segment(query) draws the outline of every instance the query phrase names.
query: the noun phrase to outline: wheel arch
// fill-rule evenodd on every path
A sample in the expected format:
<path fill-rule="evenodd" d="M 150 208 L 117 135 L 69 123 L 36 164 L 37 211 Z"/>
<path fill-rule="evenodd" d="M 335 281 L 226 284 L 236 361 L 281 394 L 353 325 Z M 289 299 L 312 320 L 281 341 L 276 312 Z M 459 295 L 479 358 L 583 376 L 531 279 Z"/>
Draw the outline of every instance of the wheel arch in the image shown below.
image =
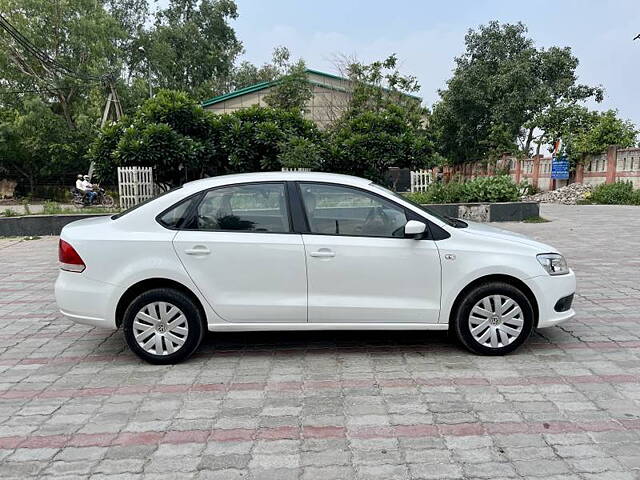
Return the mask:
<path fill-rule="evenodd" d="M 146 291 L 156 288 L 172 288 L 181 292 L 191 298 L 201 313 L 205 329 L 207 326 L 207 316 L 206 311 L 201 301 L 190 288 L 177 281 L 159 277 L 142 280 L 130 286 L 121 296 L 118 302 L 115 313 L 115 321 L 118 328 L 122 325 L 124 314 L 128 306 L 135 297 Z"/>
<path fill-rule="evenodd" d="M 534 312 L 534 328 L 538 326 L 539 312 L 539 308 L 537 300 L 532 290 L 521 280 L 513 276 L 504 274 L 493 274 L 483 276 L 473 280 L 460 291 L 453 302 L 449 315 L 448 323 L 450 328 L 456 316 L 462 300 L 469 291 L 480 285 L 492 282 L 503 282 L 512 285 L 522 291 L 530 302 Z"/>

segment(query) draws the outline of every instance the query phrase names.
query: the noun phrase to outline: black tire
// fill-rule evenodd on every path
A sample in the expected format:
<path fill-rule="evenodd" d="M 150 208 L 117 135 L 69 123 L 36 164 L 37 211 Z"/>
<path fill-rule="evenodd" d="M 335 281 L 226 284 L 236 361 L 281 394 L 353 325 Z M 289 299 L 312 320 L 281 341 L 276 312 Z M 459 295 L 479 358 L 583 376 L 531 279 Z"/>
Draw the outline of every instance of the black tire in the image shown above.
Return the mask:
<path fill-rule="evenodd" d="M 113 207 L 114 203 L 115 203 L 113 197 L 112 197 L 109 195 L 104 195 L 101 202 L 102 206 L 109 208 Z"/>
<path fill-rule="evenodd" d="M 469 350 L 474 353 L 484 355 L 504 355 L 513 351 L 526 341 L 533 329 L 534 321 L 534 310 L 527 296 L 519 289 L 509 284 L 502 282 L 490 282 L 476 287 L 469 291 L 459 303 L 452 321 L 452 328 L 460 342 Z M 496 347 L 485 346 L 475 339 L 471 331 L 469 320 L 473 307 L 484 298 L 493 295 L 503 295 L 515 301 L 521 309 L 523 323 L 521 332 L 509 344 Z"/>
<path fill-rule="evenodd" d="M 152 364 L 176 364 L 189 358 L 196 350 L 200 344 L 204 335 L 206 322 L 199 308 L 189 296 L 178 290 L 170 288 L 155 288 L 147 291 L 134 298 L 125 311 L 122 324 L 125 339 L 129 347 L 138 357 Z M 139 345 L 135 337 L 133 324 L 137 314 L 146 306 L 154 302 L 166 302 L 180 309 L 184 315 L 188 327 L 184 344 L 173 353 L 158 355 L 147 351 Z"/>

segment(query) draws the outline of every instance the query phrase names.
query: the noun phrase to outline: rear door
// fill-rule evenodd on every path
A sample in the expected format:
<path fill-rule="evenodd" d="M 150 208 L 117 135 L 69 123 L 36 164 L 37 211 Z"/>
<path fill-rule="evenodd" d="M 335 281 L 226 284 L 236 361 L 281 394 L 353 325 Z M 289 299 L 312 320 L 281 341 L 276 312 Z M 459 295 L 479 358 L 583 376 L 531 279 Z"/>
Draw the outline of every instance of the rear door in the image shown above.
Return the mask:
<path fill-rule="evenodd" d="M 310 232 L 303 236 L 307 258 L 308 280 L 308 322 L 331 322 L 350 323 L 375 322 L 438 323 L 441 288 L 441 269 L 439 253 L 435 241 L 427 239 L 419 240 L 404 237 L 404 226 L 407 221 L 406 210 L 392 201 L 358 188 L 335 184 L 299 183 L 300 190 Z"/>
<path fill-rule="evenodd" d="M 286 190 L 284 182 L 262 182 L 221 187 L 208 190 L 195 208 L 195 215 L 188 228 L 179 231 L 174 240 L 174 248 L 193 281 L 218 315 L 229 322 L 305 322 L 307 318 L 307 285 L 304 246 L 300 234 L 292 233 Z"/>

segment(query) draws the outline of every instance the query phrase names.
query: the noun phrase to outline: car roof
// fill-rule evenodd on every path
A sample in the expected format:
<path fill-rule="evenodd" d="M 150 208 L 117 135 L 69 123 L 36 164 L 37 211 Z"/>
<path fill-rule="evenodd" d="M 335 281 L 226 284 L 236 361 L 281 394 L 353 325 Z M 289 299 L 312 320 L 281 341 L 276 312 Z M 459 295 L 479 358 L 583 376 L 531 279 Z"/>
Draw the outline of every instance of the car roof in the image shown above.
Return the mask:
<path fill-rule="evenodd" d="M 317 172 L 291 171 L 276 171 L 274 172 L 259 172 L 238 174 L 224 175 L 197 180 L 184 184 L 184 188 L 189 191 L 195 191 L 223 185 L 253 182 L 280 181 L 300 181 L 321 182 L 336 183 L 357 186 L 365 186 L 371 184 L 371 180 L 353 176 L 338 174 Z"/>

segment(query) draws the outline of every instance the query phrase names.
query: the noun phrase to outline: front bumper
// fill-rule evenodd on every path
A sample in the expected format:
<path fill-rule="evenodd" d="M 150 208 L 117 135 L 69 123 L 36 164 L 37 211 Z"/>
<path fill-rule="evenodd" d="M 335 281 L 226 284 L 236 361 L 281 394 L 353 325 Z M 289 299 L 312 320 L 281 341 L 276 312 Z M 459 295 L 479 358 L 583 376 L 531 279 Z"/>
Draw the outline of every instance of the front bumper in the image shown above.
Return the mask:
<path fill-rule="evenodd" d="M 124 292 L 122 288 L 108 283 L 95 280 L 87 277 L 81 273 L 76 273 L 60 270 L 55 286 L 55 298 L 60 311 L 64 316 L 77 323 L 112 329 L 116 329 L 115 311 L 118 300 Z"/>
<path fill-rule="evenodd" d="M 576 289 L 576 280 L 574 272 L 571 269 L 568 274 L 564 275 L 552 276 L 547 274 L 534 277 L 524 281 L 532 291 L 538 303 L 538 307 L 539 313 L 538 317 L 537 328 L 547 328 L 561 323 L 568 320 L 574 316 L 575 312 L 573 308 L 569 308 L 563 311 L 556 310 L 559 301 L 575 293 Z"/>

